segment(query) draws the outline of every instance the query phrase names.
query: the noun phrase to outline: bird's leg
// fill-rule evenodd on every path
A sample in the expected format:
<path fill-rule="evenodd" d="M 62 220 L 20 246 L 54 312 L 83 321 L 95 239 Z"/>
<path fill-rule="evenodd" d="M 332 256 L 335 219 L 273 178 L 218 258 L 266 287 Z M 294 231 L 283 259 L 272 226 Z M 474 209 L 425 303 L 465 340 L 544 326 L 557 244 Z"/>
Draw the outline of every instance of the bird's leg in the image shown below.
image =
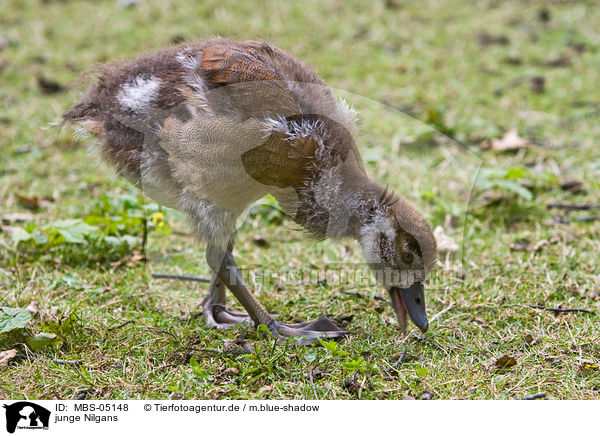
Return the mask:
<path fill-rule="evenodd" d="M 266 310 L 254 296 L 245 283 L 229 247 L 225 249 L 210 244 L 207 249 L 207 260 L 213 271 L 218 271 L 217 276 L 226 287 L 230 290 L 245 309 L 256 326 L 262 324 L 266 325 L 270 332 L 281 337 L 299 337 L 298 344 L 307 344 L 313 342 L 319 338 L 336 338 L 348 335 L 349 331 L 343 331 L 330 320 L 324 316 L 312 321 L 294 324 L 286 324 L 280 323 L 271 315 Z"/>
<path fill-rule="evenodd" d="M 224 284 L 218 276 L 217 272 L 213 270 L 213 272 L 208 292 L 202 300 L 199 305 L 202 309 L 203 316 L 207 325 L 212 328 L 229 328 L 241 323 L 249 321 L 249 317 L 247 313 L 231 310 L 226 307 L 226 288 Z M 233 248 L 233 237 L 228 248 L 230 252 Z"/>
<path fill-rule="evenodd" d="M 213 273 L 209 289 L 206 295 L 201 302 L 203 316 L 207 325 L 212 328 L 229 328 L 249 320 L 248 314 L 230 309 L 226 307 L 226 287 L 215 272 Z"/>

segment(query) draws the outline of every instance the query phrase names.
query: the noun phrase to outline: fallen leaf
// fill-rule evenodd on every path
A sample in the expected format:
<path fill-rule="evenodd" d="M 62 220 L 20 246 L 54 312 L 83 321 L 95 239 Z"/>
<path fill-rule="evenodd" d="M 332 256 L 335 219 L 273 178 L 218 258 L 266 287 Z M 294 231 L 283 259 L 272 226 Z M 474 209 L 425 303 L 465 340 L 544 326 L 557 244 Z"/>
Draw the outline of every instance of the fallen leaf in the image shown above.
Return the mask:
<path fill-rule="evenodd" d="M 440 226 L 437 226 L 434 231 L 434 235 L 437 245 L 437 249 L 439 253 L 454 253 L 458 251 L 459 247 L 453 238 L 445 234 L 444 228 Z"/>
<path fill-rule="evenodd" d="M 254 240 L 253 238 L 253 243 L 257 246 L 261 248 L 267 248 L 271 245 L 269 243 L 266 239 L 262 238 L 255 238 Z"/>
<path fill-rule="evenodd" d="M 401 399 L 404 400 L 415 400 L 415 398 L 409 395 L 403 395 Z"/>
<path fill-rule="evenodd" d="M 48 346 L 55 346 L 59 345 L 61 341 L 56 334 L 51 333 L 47 332 L 40 332 L 34 336 L 26 338 L 25 342 L 30 349 L 35 352 L 40 350 Z"/>
<path fill-rule="evenodd" d="M 576 53 L 580 54 L 586 51 L 587 47 L 585 43 L 577 42 L 571 42 L 567 44 L 569 48 L 570 48 L 576 52 Z"/>
<path fill-rule="evenodd" d="M 117 261 L 109 263 L 113 268 L 119 267 L 124 265 L 130 267 L 145 263 L 146 261 L 146 257 L 138 251 L 134 251 L 132 255 L 128 255 Z"/>
<path fill-rule="evenodd" d="M 523 138 L 519 137 L 517 129 L 511 129 L 500 139 L 495 139 L 487 140 L 482 144 L 482 148 L 490 150 L 499 151 L 507 151 L 518 150 L 526 147 L 531 144 L 529 141 Z"/>
<path fill-rule="evenodd" d="M 584 191 L 583 184 L 581 181 L 568 179 L 570 180 L 565 180 L 560 186 L 561 190 L 574 194 L 576 193 L 580 193 Z"/>
<path fill-rule="evenodd" d="M 479 43 L 484 46 L 493 45 L 495 44 L 500 45 L 506 45 L 510 42 L 509 38 L 503 35 L 495 36 L 490 34 L 486 32 L 480 32 L 477 36 Z"/>
<path fill-rule="evenodd" d="M 234 340 L 228 339 L 224 340 L 224 353 L 227 355 L 238 355 L 251 354 L 255 351 L 253 345 L 249 342 L 239 338 Z"/>
<path fill-rule="evenodd" d="M 571 58 L 568 54 L 564 53 L 557 57 L 546 61 L 543 65 L 550 67 L 563 67 L 571 65 Z"/>
<path fill-rule="evenodd" d="M 551 15 L 550 11 L 546 8 L 544 7 L 538 11 L 538 19 L 542 22 L 546 23 L 550 21 L 551 19 Z"/>
<path fill-rule="evenodd" d="M 343 380 L 342 384 L 345 389 L 349 392 L 353 394 L 357 394 L 360 390 L 360 383 L 353 377 L 348 377 Z"/>
<path fill-rule="evenodd" d="M 424 391 L 421 396 L 420 399 L 423 400 L 430 400 L 433 398 L 434 394 L 433 392 L 428 391 Z"/>
<path fill-rule="evenodd" d="M 542 76 L 532 76 L 530 80 L 530 88 L 532 92 L 537 94 L 542 93 L 544 92 L 545 88 L 546 81 L 544 77 Z"/>
<path fill-rule="evenodd" d="M 14 329 L 20 328 L 24 328 L 31 319 L 31 315 L 26 309 L 18 308 L 2 307 L 0 310 L 0 333 L 8 332 Z"/>
<path fill-rule="evenodd" d="M 65 87 L 56 81 L 52 79 L 46 78 L 40 75 L 37 79 L 38 86 L 43 94 L 49 95 L 61 92 L 65 90 Z"/>
<path fill-rule="evenodd" d="M 0 368 L 7 367 L 9 362 L 16 357 L 16 356 L 18 352 L 16 349 L 10 349 L 12 350 L 8 350 L 0 352 Z"/>
<path fill-rule="evenodd" d="M 525 342 L 529 343 L 527 344 L 532 344 L 534 341 L 534 339 L 532 335 L 530 334 L 525 334 L 523 338 Z"/>
<path fill-rule="evenodd" d="M 521 65 L 523 62 L 522 58 L 521 58 L 517 56 L 508 56 L 503 59 L 503 61 L 504 63 L 517 66 L 517 65 Z"/>
<path fill-rule="evenodd" d="M 529 251 L 530 245 L 530 241 L 527 239 L 523 238 L 511 243 L 510 248 L 513 251 Z"/>
<path fill-rule="evenodd" d="M 31 213 L 25 212 L 17 212 L 13 213 L 10 213 L 2 215 L 2 221 L 9 222 L 28 222 L 33 220 L 33 216 Z"/>
<path fill-rule="evenodd" d="M 534 244 L 527 239 L 523 238 L 511 243 L 510 248 L 513 251 L 520 251 L 535 252 L 539 251 L 542 247 L 550 244 L 549 240 L 541 240 Z"/>
<path fill-rule="evenodd" d="M 503 356 L 496 360 L 494 364 L 499 370 L 502 370 L 510 368 L 514 366 L 518 363 L 515 357 L 504 355 Z"/>
<path fill-rule="evenodd" d="M 16 199 L 25 207 L 31 210 L 37 210 L 46 207 L 51 204 L 53 200 L 47 197 L 31 196 L 27 195 L 15 194 Z"/>

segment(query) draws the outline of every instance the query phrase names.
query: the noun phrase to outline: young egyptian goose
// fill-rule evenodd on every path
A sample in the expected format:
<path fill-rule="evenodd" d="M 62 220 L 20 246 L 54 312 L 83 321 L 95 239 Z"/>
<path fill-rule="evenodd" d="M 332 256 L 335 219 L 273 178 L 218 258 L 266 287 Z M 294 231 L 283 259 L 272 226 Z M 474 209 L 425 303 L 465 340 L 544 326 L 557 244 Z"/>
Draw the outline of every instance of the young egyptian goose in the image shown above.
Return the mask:
<path fill-rule="evenodd" d="M 197 43 L 179 45 L 143 56 L 133 61 L 105 66 L 81 102 L 63 115 L 64 119 L 85 128 L 101 138 L 103 155 L 126 178 L 159 203 L 180 210 L 190 218 L 196 237 L 207 243 L 206 258 L 213 272 L 210 289 L 203 301 L 204 317 L 211 327 L 228 327 L 250 318 L 256 325 L 264 324 L 273 332 L 285 337 L 304 337 L 306 342 L 321 337 L 340 337 L 348 334 L 325 317 L 299 324 L 282 324 L 267 312 L 245 284 L 232 254 L 236 219 L 250 203 L 271 193 L 290 217 L 317 238 L 353 238 L 359 241 L 366 260 L 380 283 L 387 288 L 401 329 L 406 330 L 407 314 L 422 331 L 427 330 L 423 282 L 434 264 L 436 255 L 435 239 L 426 220 L 408 201 L 391 194 L 368 178 L 353 138 L 353 113 L 343 101 L 336 100 L 332 92 L 310 68 L 286 52 L 262 41 L 236 41 L 213 39 Z M 247 314 L 225 308 L 226 287 L 246 309 Z"/>

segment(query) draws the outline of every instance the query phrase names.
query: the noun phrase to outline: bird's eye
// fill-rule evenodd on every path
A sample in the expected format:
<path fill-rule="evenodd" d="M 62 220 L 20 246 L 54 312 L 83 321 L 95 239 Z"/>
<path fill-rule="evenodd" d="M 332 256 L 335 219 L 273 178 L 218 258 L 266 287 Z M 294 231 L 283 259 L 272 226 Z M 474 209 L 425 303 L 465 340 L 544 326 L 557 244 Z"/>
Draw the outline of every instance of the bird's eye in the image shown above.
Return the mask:
<path fill-rule="evenodd" d="M 410 252 L 403 252 L 402 255 L 402 259 L 406 264 L 410 264 L 412 263 L 414 259 L 414 255 Z"/>

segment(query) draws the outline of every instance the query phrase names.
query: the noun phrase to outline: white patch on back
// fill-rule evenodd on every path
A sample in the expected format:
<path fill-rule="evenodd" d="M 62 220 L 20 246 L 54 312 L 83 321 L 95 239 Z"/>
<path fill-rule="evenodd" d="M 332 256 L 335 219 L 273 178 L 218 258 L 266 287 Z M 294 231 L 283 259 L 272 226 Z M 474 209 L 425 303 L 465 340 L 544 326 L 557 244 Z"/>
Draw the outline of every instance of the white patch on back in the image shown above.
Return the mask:
<path fill-rule="evenodd" d="M 146 77 L 138 76 L 133 80 L 122 85 L 122 87 L 117 96 L 118 101 L 122 107 L 129 109 L 135 112 L 144 112 L 150 105 L 156 96 L 160 86 L 160 80 L 154 76 Z"/>

